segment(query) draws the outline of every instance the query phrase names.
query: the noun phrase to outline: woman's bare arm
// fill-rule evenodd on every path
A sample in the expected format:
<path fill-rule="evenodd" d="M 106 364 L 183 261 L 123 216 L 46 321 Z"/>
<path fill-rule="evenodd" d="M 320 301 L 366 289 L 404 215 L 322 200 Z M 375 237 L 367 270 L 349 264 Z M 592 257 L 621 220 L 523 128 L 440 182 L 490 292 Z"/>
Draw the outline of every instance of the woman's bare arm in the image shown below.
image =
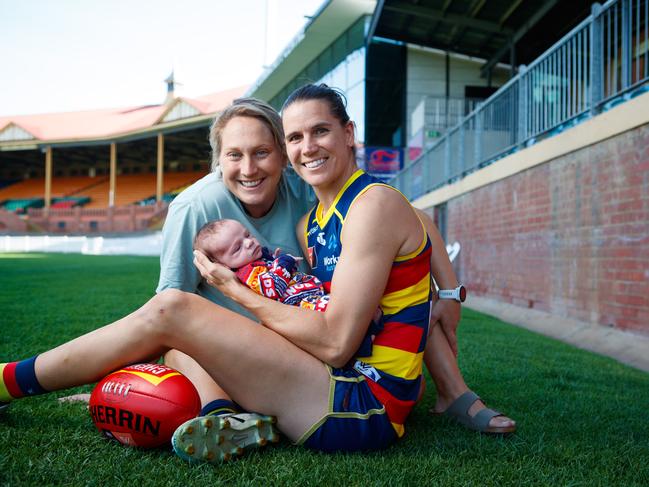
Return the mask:
<path fill-rule="evenodd" d="M 251 311 L 264 325 L 280 334 L 301 348 L 332 366 L 338 367 L 347 363 L 357 349 L 377 308 L 384 291 L 394 259 L 398 255 L 404 255 L 415 250 L 421 242 L 423 232 L 419 221 L 411 208 L 399 194 L 390 189 L 378 187 L 368 191 L 358 199 L 348 213 L 342 235 L 342 251 L 333 277 L 329 305 L 324 313 L 294 307 L 261 297 L 240 284 L 228 269 L 210 262 L 198 253 L 196 257 L 197 265 L 204 276 L 224 293 Z"/>

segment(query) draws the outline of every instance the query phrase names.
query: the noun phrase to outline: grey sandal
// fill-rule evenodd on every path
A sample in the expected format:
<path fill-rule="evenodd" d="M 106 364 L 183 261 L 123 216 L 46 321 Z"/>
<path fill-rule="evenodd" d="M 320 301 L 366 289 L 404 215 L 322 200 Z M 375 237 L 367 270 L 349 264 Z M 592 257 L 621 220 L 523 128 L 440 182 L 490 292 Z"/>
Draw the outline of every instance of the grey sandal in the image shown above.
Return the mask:
<path fill-rule="evenodd" d="M 478 412 L 474 416 L 470 416 L 468 412 L 471 407 L 480 397 L 472 391 L 467 391 L 456 399 L 446 410 L 444 414 L 454 419 L 468 428 L 482 433 L 501 434 L 516 432 L 516 425 L 506 426 L 489 426 L 490 420 L 495 417 L 504 415 L 498 411 L 486 407 Z"/>

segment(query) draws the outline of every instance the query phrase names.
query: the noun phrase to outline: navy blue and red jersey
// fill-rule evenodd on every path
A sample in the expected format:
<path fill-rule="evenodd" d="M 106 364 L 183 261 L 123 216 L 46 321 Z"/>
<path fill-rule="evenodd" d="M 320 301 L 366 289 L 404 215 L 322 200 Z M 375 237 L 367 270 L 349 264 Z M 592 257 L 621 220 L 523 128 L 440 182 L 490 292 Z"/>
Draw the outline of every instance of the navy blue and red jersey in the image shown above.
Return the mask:
<path fill-rule="evenodd" d="M 365 376 L 374 395 L 384 406 L 394 428 L 399 436 L 403 436 L 405 419 L 417 400 L 421 384 L 423 356 L 428 332 L 432 294 L 430 262 L 431 254 L 431 243 L 422 223 L 422 241 L 416 250 L 407 255 L 395 257 L 386 287 L 379 305 L 383 315 L 381 319 L 370 324 L 360 348 L 355 355 L 352 366 Z M 341 235 L 347 213 L 356 199 L 370 188 L 379 185 L 394 189 L 358 169 L 349 179 L 341 189 L 334 202 L 324 215 L 320 203 L 311 211 L 308 217 L 305 230 L 309 261 L 314 275 L 322 282 L 326 291 L 330 292 L 332 277 L 342 250 Z"/>

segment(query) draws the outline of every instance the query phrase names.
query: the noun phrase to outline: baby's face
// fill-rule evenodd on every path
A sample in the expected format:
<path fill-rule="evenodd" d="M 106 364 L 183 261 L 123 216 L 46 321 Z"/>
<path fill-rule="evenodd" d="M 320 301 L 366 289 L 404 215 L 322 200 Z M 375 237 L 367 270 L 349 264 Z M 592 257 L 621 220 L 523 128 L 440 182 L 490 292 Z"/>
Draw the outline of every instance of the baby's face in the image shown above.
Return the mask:
<path fill-rule="evenodd" d="M 216 235 L 213 235 L 206 239 L 205 246 L 209 247 L 206 253 L 211 257 L 230 268 L 238 268 L 262 257 L 262 247 L 243 225 L 235 221 L 228 220 L 223 224 Z"/>

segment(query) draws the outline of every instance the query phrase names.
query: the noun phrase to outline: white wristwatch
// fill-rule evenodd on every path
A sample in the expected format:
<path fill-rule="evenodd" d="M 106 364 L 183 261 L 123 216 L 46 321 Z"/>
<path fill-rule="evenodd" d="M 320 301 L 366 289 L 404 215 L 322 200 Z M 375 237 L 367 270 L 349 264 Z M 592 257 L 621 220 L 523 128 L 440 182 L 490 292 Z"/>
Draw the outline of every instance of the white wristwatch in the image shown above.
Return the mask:
<path fill-rule="evenodd" d="M 466 288 L 462 285 L 460 285 L 454 289 L 442 289 L 438 290 L 438 299 L 452 299 L 458 302 L 464 302 L 466 298 Z"/>

